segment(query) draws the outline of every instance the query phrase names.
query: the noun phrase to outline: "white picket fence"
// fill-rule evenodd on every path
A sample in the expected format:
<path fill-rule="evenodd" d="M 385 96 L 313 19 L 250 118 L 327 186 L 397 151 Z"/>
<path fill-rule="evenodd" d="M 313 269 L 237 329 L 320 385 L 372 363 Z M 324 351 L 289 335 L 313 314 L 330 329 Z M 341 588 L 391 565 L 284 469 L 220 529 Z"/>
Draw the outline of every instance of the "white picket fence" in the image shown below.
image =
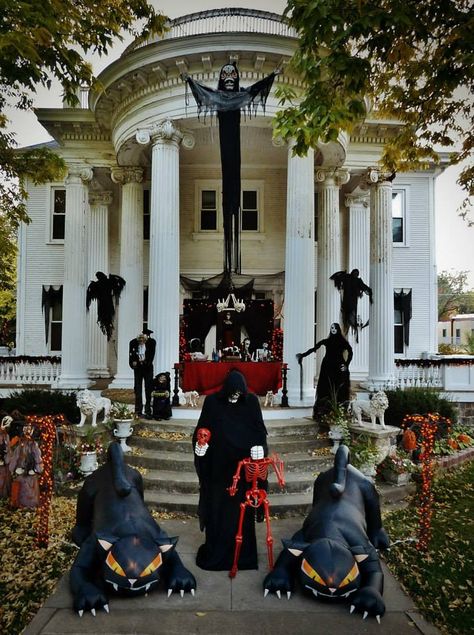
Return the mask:
<path fill-rule="evenodd" d="M 60 375 L 61 371 L 61 365 L 60 361 L 32 357 L 28 360 L 24 360 L 20 358 L 13 357 L 9 358 L 0 358 L 0 385 L 18 386 L 29 385 L 52 385 Z"/>

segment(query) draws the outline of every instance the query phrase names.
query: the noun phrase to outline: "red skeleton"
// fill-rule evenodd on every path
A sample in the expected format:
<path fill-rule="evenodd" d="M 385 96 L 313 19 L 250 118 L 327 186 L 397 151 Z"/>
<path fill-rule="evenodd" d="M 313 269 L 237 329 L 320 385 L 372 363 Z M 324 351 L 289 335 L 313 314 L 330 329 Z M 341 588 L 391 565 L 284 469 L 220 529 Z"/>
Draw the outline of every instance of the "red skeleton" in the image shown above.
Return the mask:
<path fill-rule="evenodd" d="M 268 470 L 271 465 L 275 472 L 279 486 L 283 489 L 285 485 L 283 461 L 276 454 L 269 457 L 263 457 L 263 448 L 255 445 L 251 450 L 251 457 L 244 459 L 239 462 L 233 478 L 233 483 L 228 489 L 230 495 L 234 496 L 237 491 L 237 486 L 242 468 L 244 469 L 246 482 L 251 484 L 251 488 L 245 492 L 245 501 L 240 503 L 240 512 L 238 528 L 235 539 L 235 548 L 233 564 L 228 577 L 235 578 L 238 568 L 238 564 L 243 538 L 243 524 L 246 508 L 251 507 L 256 509 L 263 505 L 264 513 L 267 526 L 267 535 L 266 539 L 269 569 L 273 569 L 273 537 L 271 531 L 269 510 L 270 506 L 266 491 L 258 486 L 258 481 L 265 481 L 268 477 Z"/>

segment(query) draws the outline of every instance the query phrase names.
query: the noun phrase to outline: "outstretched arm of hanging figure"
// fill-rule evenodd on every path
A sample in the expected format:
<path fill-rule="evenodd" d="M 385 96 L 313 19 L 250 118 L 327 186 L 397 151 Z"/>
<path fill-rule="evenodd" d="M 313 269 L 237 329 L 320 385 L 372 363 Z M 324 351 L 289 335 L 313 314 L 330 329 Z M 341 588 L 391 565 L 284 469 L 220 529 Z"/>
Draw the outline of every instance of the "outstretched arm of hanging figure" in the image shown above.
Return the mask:
<path fill-rule="evenodd" d="M 87 288 L 86 295 L 86 310 L 89 311 L 92 300 L 98 300 L 99 290 L 97 287 L 98 284 L 97 281 L 91 281 Z"/>
<path fill-rule="evenodd" d="M 373 302 L 373 297 L 372 290 L 369 286 L 364 283 L 362 279 L 359 278 L 359 282 L 360 294 L 365 293 L 369 296 L 369 300 L 372 305 Z"/>
<path fill-rule="evenodd" d="M 122 291 L 126 284 L 126 282 L 121 276 L 114 274 L 110 274 L 109 277 L 110 287 L 112 291 L 116 303 L 118 302 Z"/>

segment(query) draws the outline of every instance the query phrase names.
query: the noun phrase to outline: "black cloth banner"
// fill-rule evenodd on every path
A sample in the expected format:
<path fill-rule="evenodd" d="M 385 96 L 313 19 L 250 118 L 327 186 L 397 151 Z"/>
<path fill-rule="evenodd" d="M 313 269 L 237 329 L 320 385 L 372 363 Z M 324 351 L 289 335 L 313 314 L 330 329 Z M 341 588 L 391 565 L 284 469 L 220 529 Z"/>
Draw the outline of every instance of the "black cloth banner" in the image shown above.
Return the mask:
<path fill-rule="evenodd" d="M 42 310 L 44 314 L 45 330 L 45 342 L 48 344 L 50 316 L 51 309 L 54 304 L 62 302 L 63 289 L 61 285 L 43 285 L 42 290 Z"/>
<path fill-rule="evenodd" d="M 401 316 L 404 329 L 404 342 L 407 347 L 409 344 L 409 328 L 412 315 L 412 290 L 406 290 L 402 289 L 398 292 L 394 291 L 394 309 L 401 312 Z"/>

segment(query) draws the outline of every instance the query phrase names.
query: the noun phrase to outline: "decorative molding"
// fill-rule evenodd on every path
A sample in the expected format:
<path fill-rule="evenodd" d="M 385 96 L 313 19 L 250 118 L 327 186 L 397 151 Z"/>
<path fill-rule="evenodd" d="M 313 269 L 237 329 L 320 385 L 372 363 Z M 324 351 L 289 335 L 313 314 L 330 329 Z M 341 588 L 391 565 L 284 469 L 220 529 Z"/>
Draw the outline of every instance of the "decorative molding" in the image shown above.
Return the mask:
<path fill-rule="evenodd" d="M 134 167 L 117 167 L 115 168 L 111 168 L 111 179 L 114 183 L 124 185 L 128 183 L 141 183 L 143 180 L 144 171 L 142 168 Z"/>
<path fill-rule="evenodd" d="M 254 60 L 254 70 L 258 72 L 262 72 L 263 66 L 265 62 L 266 58 L 264 55 L 260 54 L 256 54 Z"/>
<path fill-rule="evenodd" d="M 369 194 L 364 192 L 346 194 L 344 201 L 346 207 L 350 208 L 356 206 L 362 206 L 368 209 L 369 205 Z"/>
<path fill-rule="evenodd" d="M 213 60 L 212 55 L 208 54 L 201 56 L 201 59 L 204 72 L 209 72 L 212 70 Z"/>
<path fill-rule="evenodd" d="M 152 126 L 151 137 L 154 144 L 159 143 L 167 143 L 179 145 L 182 140 L 184 135 L 171 119 L 166 119 Z"/>
<path fill-rule="evenodd" d="M 384 182 L 388 182 L 390 178 L 393 178 L 391 173 L 387 171 L 383 171 L 377 167 L 369 167 L 366 171 L 361 177 L 360 186 L 361 188 L 368 187 L 372 186 L 376 184 L 381 184 Z M 388 183 L 385 184 L 388 185 Z"/>
<path fill-rule="evenodd" d="M 68 174 L 65 180 L 66 185 L 73 184 L 85 184 L 93 179 L 93 168 L 85 164 L 72 164 L 67 165 Z"/>
<path fill-rule="evenodd" d="M 112 191 L 89 191 L 89 205 L 99 206 L 97 205 L 107 206 L 111 205 L 113 198 Z"/>
<path fill-rule="evenodd" d="M 141 145 L 148 145 L 150 142 L 151 138 L 150 131 L 147 129 L 138 129 L 135 136 L 136 141 Z"/>
<path fill-rule="evenodd" d="M 316 182 L 321 183 L 327 182 L 329 185 L 332 180 L 336 185 L 340 186 L 344 185 L 348 183 L 350 179 L 350 172 L 348 169 L 332 168 L 318 168 L 315 174 L 315 178 Z"/>

